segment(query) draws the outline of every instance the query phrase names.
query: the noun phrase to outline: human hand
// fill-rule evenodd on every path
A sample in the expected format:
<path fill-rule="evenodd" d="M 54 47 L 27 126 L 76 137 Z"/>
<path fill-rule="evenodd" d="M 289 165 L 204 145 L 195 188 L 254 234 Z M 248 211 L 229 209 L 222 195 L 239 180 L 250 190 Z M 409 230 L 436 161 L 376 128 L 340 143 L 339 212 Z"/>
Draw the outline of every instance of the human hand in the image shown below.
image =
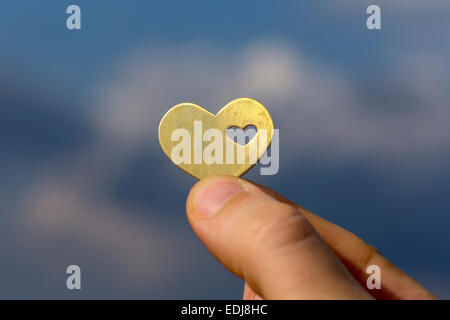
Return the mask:
<path fill-rule="evenodd" d="M 319 217 L 268 189 L 243 179 L 230 176 L 218 175 L 201 180 L 190 191 L 186 206 L 188 220 L 198 236 L 210 251 L 226 268 L 239 277 L 245 280 L 244 299 L 424 299 L 435 299 L 432 294 L 378 253 L 376 249 L 355 235 Z M 367 290 L 366 285 L 367 274 L 365 271 L 368 265 L 377 265 L 381 270 L 381 289 Z"/>

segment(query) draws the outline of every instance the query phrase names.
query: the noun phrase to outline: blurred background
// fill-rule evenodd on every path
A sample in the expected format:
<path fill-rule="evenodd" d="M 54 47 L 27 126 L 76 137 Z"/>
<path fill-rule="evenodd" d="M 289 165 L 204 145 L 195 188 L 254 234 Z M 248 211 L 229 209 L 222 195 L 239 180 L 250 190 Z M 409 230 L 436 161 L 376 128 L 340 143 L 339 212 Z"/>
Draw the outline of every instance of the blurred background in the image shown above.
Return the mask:
<path fill-rule="evenodd" d="M 243 283 L 227 271 L 210 255 L 187 224 L 184 207 L 187 193 L 196 180 L 175 167 L 164 155 L 158 143 L 157 130 L 160 119 L 169 108 L 181 102 L 193 102 L 215 112 L 236 97 L 249 96 L 265 104 L 280 132 L 280 172 L 274 176 L 260 176 L 256 167 L 244 177 L 262 183 L 321 216 L 356 233 L 439 297 L 450 298 L 450 89 L 450 2 L 410 0 L 378 1 L 211 1 L 1 0 L 0 11 L 0 298 L 171 298 L 240 299 Z M 74 263 L 82 267 L 82 291 L 66 289 L 66 267 Z M 66 27 L 66 8 L 72 3 L 81 7 L 82 31 L 69 31 Z M 370 3 L 380 5 L 382 29 L 374 32 L 366 28 L 366 9 Z"/>

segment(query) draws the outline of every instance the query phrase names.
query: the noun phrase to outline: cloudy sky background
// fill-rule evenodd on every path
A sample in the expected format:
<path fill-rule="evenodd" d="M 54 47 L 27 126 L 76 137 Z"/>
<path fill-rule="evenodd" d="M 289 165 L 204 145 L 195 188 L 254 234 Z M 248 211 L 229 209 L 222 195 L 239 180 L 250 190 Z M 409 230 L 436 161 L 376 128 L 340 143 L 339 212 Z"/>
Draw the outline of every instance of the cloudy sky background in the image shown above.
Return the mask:
<path fill-rule="evenodd" d="M 161 151 L 156 134 L 160 119 L 170 107 L 181 102 L 193 102 L 215 112 L 232 99 L 248 95 L 266 105 L 280 134 L 280 170 L 277 176 L 260 176 L 256 167 L 245 176 L 266 185 L 316 213 L 358 234 L 441 298 L 450 298 L 450 197 L 450 125 L 450 38 L 444 35 L 450 28 L 450 3 L 446 1 L 377 1 L 382 10 L 382 31 L 368 31 L 365 26 L 367 1 L 196 1 L 190 2 L 96 1 L 76 0 L 82 11 L 82 31 L 65 30 L 66 7 L 74 2 L 7 0 L 0 3 L 0 143 L 0 298 L 241 298 L 242 283 L 223 268 L 209 254 L 187 225 L 184 209 L 185 197 L 195 180 L 172 165 Z M 67 291 L 65 268 L 72 263 L 82 267 L 82 291 Z"/>

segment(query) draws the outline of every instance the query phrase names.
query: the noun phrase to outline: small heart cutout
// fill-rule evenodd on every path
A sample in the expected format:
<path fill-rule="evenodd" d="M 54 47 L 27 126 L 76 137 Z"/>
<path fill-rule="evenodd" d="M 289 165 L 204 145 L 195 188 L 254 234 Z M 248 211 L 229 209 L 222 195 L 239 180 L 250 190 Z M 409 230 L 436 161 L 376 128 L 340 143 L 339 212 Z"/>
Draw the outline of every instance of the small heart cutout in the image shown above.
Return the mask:
<path fill-rule="evenodd" d="M 247 144 L 255 137 L 257 132 L 257 128 L 253 125 L 249 125 L 243 129 L 239 128 L 235 126 L 232 126 L 227 129 L 227 136 L 236 143 L 241 144 L 239 145 L 244 146 Z"/>
<path fill-rule="evenodd" d="M 252 168 L 266 151 L 270 144 L 273 134 L 273 123 L 270 115 L 262 104 L 250 98 L 239 98 L 230 102 L 215 115 L 195 104 L 189 103 L 182 103 L 173 107 L 165 114 L 160 123 L 159 130 L 159 140 L 164 153 L 180 168 L 196 178 L 201 179 L 213 174 L 224 174 L 240 176 Z M 237 142 L 232 140 L 237 136 Z M 250 135 L 256 130 L 254 136 Z M 246 144 L 246 135 L 248 140 Z"/>

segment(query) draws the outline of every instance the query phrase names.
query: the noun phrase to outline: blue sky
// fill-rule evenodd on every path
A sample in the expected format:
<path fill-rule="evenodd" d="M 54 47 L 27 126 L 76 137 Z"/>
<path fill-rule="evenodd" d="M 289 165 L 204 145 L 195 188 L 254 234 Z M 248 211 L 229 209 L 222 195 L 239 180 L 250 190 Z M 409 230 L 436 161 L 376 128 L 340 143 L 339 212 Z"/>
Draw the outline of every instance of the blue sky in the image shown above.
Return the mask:
<path fill-rule="evenodd" d="M 30 63 L 36 67 L 40 66 L 46 69 L 51 65 L 78 74 L 95 73 L 96 69 L 128 48 L 141 42 L 160 44 L 183 44 L 199 41 L 225 45 L 237 50 L 247 42 L 259 37 L 276 36 L 290 39 L 297 45 L 309 50 L 315 55 L 343 63 L 355 62 L 359 60 L 365 61 L 374 55 L 373 49 L 383 38 L 382 32 L 376 35 L 359 26 L 365 21 L 365 6 L 362 1 L 356 7 L 362 14 L 346 15 L 342 16 L 333 4 L 319 3 L 308 1 L 301 4 L 296 1 L 277 2 L 273 1 L 193 1 L 188 3 L 180 1 L 77 1 L 83 12 L 83 30 L 79 32 L 69 32 L 63 28 L 66 16 L 65 8 L 73 2 L 47 0 L 36 2 L 7 0 L 2 3 L 2 28 L 0 38 L 5 44 L 5 52 L 27 63 L 31 57 L 39 59 L 39 63 Z M 360 41 L 365 41 L 365 46 L 358 46 L 357 50 L 348 50 Z"/>
<path fill-rule="evenodd" d="M 256 168 L 245 176 L 270 187 L 312 211 L 358 234 L 440 297 L 450 297 L 449 214 L 449 130 L 450 40 L 442 35 L 449 27 L 450 6 L 443 0 L 430 4 L 420 1 L 382 1 L 382 31 L 368 31 L 365 27 L 367 1 L 352 1 L 244 1 L 8 1 L 0 4 L 1 128 L 2 158 L 0 162 L 0 249 L 4 258 L 1 297 L 38 298 L 240 298 L 242 284 L 211 257 L 190 229 L 185 218 L 184 203 L 188 190 L 196 182 L 168 161 L 157 143 L 157 126 L 164 112 L 177 103 L 190 100 L 214 112 L 234 98 L 248 95 L 264 103 L 280 132 L 280 173 L 275 176 L 259 176 Z M 76 294 L 65 289 L 65 267 L 73 262 L 82 266 L 84 289 Z M 82 31 L 65 30 L 66 7 L 75 2 L 82 9 Z"/>

